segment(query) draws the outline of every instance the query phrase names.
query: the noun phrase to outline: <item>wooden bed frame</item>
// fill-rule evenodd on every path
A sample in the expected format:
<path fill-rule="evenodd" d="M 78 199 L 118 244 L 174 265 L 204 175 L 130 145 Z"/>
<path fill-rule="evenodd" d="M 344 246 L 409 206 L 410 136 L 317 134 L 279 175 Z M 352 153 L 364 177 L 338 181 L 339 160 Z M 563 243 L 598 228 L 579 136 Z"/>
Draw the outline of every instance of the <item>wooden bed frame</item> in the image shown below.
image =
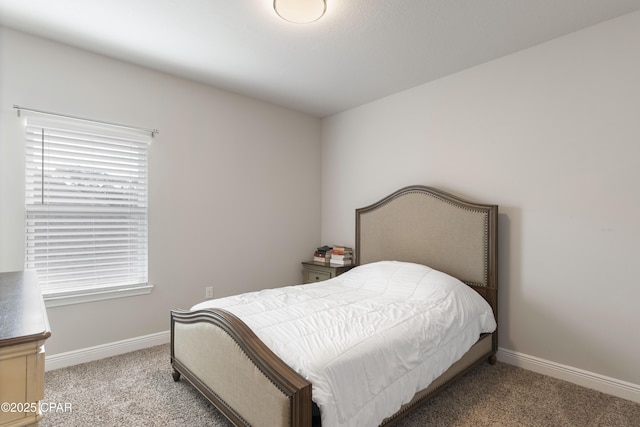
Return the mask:
<path fill-rule="evenodd" d="M 244 323 L 229 312 L 218 309 L 192 311 L 171 310 L 171 362 L 175 382 L 182 375 L 234 424 L 273 427 L 310 427 L 314 423 L 311 384 L 266 347 Z M 356 210 L 356 265 L 385 260 L 393 260 L 420 263 L 457 277 L 479 293 L 490 303 L 497 321 L 497 206 L 473 203 L 439 190 L 423 186 L 410 186 L 402 189 L 369 206 Z M 384 421 L 383 425 L 393 425 L 452 381 L 486 359 L 492 364 L 496 362 L 497 331 L 491 334 L 483 334 L 469 351 L 426 389 L 416 394 L 414 399 Z"/>

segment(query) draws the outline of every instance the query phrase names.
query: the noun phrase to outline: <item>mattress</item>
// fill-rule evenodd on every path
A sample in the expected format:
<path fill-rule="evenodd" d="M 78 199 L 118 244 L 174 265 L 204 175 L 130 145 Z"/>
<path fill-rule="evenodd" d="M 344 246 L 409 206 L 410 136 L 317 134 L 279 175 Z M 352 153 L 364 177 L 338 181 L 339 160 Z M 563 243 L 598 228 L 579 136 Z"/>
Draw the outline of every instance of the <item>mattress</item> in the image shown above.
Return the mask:
<path fill-rule="evenodd" d="M 271 350 L 312 384 L 313 399 L 320 409 L 323 427 L 371 426 L 378 425 L 453 364 L 478 340 L 480 334 L 495 331 L 496 323 L 489 305 L 479 294 L 457 279 L 424 265 L 392 261 L 383 261 L 359 266 L 335 278 L 323 282 L 265 290 L 212 300 L 195 305 L 192 309 L 220 308 L 229 311 L 244 321 Z"/>

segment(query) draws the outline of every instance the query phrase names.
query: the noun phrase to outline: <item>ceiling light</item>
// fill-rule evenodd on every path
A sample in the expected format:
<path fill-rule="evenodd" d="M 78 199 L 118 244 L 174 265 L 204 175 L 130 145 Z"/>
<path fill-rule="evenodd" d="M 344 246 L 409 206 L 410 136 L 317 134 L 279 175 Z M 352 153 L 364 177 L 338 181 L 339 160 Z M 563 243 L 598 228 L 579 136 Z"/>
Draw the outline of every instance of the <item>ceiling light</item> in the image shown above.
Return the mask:
<path fill-rule="evenodd" d="M 324 14 L 326 10 L 326 0 L 274 0 L 274 9 L 279 16 L 287 21 L 295 23 L 309 23 L 320 19 Z"/>

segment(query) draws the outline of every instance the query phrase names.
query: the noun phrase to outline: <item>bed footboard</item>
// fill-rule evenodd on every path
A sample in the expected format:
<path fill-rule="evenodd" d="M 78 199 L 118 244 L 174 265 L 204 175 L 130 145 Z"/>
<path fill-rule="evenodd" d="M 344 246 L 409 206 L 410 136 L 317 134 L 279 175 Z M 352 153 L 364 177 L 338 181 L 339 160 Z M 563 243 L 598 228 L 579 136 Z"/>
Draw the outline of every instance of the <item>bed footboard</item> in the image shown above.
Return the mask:
<path fill-rule="evenodd" d="M 287 365 L 261 342 L 245 324 L 231 313 L 218 309 L 192 311 L 171 310 L 171 363 L 174 370 L 173 377 L 177 381 L 182 375 L 231 421 L 236 425 L 278 427 L 282 426 L 311 427 L 312 420 L 311 384 Z"/>

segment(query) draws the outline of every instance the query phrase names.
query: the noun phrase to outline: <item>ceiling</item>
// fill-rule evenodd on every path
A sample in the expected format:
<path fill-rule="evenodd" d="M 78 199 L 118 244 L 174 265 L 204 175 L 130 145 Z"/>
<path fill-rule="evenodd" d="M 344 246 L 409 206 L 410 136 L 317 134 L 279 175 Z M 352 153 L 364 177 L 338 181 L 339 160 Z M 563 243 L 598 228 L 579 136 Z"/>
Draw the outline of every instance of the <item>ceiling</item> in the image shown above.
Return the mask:
<path fill-rule="evenodd" d="M 535 45 L 594 24 L 640 9 L 640 0 L 327 0 L 327 14 L 312 24 L 292 24 L 281 19 L 274 13 L 271 0 L 0 0 L 0 24 L 5 26 L 120 59 L 275 103 L 321 117 L 342 111 Z"/>

